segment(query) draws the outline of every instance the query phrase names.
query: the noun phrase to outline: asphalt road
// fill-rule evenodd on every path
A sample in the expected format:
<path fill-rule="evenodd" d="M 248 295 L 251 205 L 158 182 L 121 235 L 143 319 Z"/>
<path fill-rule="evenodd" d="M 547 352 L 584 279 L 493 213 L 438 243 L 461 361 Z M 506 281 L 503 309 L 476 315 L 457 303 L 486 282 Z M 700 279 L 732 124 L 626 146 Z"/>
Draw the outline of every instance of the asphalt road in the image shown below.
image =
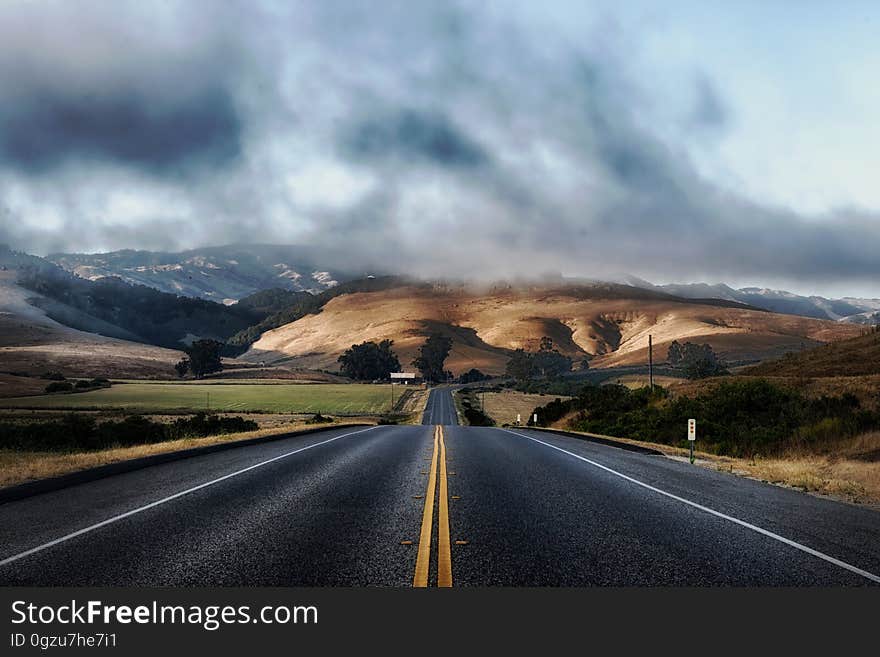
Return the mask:
<path fill-rule="evenodd" d="M 724 585 L 870 585 L 880 582 L 880 513 L 704 469 L 660 456 L 639 454 L 568 437 L 532 431 L 457 426 L 449 391 L 437 388 L 428 399 L 426 425 L 339 429 L 185 459 L 0 505 L 0 585 L 240 585 L 451 586 Z"/>
<path fill-rule="evenodd" d="M 458 425 L 457 415 L 451 393 L 452 389 L 447 387 L 431 388 L 423 415 L 422 422 L 423 425 Z"/>

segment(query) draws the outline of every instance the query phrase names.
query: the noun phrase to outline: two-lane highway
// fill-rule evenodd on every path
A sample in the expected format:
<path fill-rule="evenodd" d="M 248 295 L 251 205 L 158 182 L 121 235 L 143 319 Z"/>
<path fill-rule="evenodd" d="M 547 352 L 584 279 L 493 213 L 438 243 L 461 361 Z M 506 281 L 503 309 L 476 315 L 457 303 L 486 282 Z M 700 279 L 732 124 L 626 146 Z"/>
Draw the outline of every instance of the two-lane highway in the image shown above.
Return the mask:
<path fill-rule="evenodd" d="M 457 415 L 452 395 L 454 388 L 444 387 L 430 389 L 429 395 L 423 415 L 422 420 L 422 425 L 458 425 Z"/>
<path fill-rule="evenodd" d="M 449 388 L 432 389 L 421 425 L 339 429 L 189 458 L 0 505 L 0 583 L 28 585 L 343 585 L 366 586 L 597 585 L 867 585 L 880 583 L 880 513 L 709 470 L 660 456 L 635 453 L 570 437 L 527 430 L 457 426 Z"/>

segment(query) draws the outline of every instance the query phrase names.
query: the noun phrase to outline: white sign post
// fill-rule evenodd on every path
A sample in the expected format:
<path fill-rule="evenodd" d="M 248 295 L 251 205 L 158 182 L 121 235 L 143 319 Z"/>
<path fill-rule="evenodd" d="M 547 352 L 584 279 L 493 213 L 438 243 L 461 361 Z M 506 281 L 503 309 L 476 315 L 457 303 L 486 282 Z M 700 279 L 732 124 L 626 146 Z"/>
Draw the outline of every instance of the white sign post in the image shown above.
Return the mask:
<path fill-rule="evenodd" d="M 538 416 L 536 412 L 533 416 L 533 423 L 536 427 L 537 426 L 538 420 Z"/>
<path fill-rule="evenodd" d="M 517 418 L 516 420 L 517 426 L 521 425 L 521 414 L 517 414 Z"/>
<path fill-rule="evenodd" d="M 688 439 L 689 443 L 690 461 L 692 465 L 694 462 L 694 443 L 696 439 L 696 419 L 688 419 Z"/>

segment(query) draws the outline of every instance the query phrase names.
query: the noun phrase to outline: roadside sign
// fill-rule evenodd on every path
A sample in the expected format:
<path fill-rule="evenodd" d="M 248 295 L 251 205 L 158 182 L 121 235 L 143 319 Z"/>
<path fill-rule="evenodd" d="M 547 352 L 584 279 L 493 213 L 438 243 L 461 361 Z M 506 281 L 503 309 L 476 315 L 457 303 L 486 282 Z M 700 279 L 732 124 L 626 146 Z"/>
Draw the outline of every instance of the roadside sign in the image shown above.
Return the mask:
<path fill-rule="evenodd" d="M 695 461 L 694 452 L 694 443 L 696 439 L 696 419 L 688 419 L 688 430 L 689 452 L 689 460 L 692 465 Z"/>
<path fill-rule="evenodd" d="M 518 413 L 517 416 L 517 420 L 516 418 L 517 425 L 520 425 L 521 423 L 521 414 Z"/>
<path fill-rule="evenodd" d="M 536 424 L 538 423 L 538 415 L 535 413 L 533 416 L 533 423 Z"/>

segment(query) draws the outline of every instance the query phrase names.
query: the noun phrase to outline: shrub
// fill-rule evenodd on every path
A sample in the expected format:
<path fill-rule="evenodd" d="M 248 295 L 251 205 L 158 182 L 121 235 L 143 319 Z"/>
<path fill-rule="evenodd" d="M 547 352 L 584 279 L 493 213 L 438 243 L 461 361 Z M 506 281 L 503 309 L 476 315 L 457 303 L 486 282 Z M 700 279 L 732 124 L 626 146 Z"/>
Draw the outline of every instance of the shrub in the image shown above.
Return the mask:
<path fill-rule="evenodd" d="M 255 422 L 238 417 L 222 417 L 200 413 L 191 418 L 181 418 L 170 424 L 159 423 L 138 415 L 128 416 L 119 421 L 109 421 L 98 424 L 93 416 L 71 413 L 58 420 L 41 422 L 21 423 L 6 422 L 0 423 L 0 448 L 33 451 L 99 450 L 115 446 L 126 446 L 157 443 L 180 438 L 205 436 L 256 430 L 258 426 Z"/>
<path fill-rule="evenodd" d="M 862 409 L 854 395 L 808 399 L 797 392 L 776 386 L 764 380 L 730 380 L 698 396 L 669 399 L 666 391 L 658 386 L 631 390 L 619 385 L 585 386 L 576 398 L 566 401 L 556 400 L 536 409 L 539 425 L 550 424 L 573 412 L 569 427 L 578 430 L 676 445 L 686 445 L 686 425 L 689 418 L 697 419 L 697 439 L 702 449 L 724 455 L 743 456 L 779 451 L 795 443 L 817 442 L 842 438 L 880 427 L 880 414 Z"/>
<path fill-rule="evenodd" d="M 45 392 L 47 393 L 68 392 L 73 390 L 73 385 L 66 381 L 55 381 L 49 384 L 45 388 Z"/>

